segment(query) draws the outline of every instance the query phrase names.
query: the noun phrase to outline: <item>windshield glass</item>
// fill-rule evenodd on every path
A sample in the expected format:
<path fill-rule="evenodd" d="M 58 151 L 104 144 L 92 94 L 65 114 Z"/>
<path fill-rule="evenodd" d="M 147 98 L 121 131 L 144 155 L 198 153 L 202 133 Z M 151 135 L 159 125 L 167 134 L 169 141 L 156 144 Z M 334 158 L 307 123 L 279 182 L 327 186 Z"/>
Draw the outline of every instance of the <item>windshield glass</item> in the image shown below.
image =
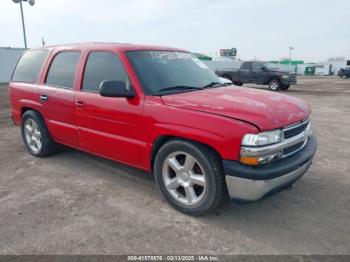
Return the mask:
<path fill-rule="evenodd" d="M 160 95 L 193 91 L 200 89 L 209 84 L 215 82 L 220 82 L 219 78 L 200 60 L 190 53 L 173 51 L 128 51 L 127 55 L 137 74 L 143 86 L 145 93 L 149 95 Z"/>

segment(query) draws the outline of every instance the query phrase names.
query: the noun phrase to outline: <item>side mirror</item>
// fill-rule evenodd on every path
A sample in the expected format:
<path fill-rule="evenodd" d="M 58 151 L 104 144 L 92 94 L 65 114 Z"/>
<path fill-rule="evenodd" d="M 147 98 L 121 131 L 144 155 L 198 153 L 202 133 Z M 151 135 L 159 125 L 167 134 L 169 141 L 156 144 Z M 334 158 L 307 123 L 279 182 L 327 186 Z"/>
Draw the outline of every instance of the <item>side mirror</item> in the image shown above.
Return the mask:
<path fill-rule="evenodd" d="M 131 98 L 135 96 L 135 94 L 133 90 L 128 90 L 126 87 L 126 83 L 123 81 L 117 81 L 105 80 L 100 84 L 99 91 L 100 95 L 106 97 L 122 97 Z"/>

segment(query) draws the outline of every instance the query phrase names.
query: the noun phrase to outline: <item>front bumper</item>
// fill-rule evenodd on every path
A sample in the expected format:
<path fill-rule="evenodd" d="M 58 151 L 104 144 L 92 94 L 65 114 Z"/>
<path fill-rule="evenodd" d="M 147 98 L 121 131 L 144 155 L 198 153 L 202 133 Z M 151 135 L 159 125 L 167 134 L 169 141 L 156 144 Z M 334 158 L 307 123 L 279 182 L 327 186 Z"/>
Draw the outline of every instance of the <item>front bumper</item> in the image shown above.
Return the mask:
<path fill-rule="evenodd" d="M 295 85 L 297 84 L 297 80 L 296 77 L 290 77 L 292 78 L 285 79 L 281 79 L 281 83 L 284 85 Z"/>
<path fill-rule="evenodd" d="M 311 164 L 312 160 L 317 148 L 317 143 L 316 138 L 312 135 L 305 146 L 302 150 L 288 157 L 270 164 L 259 166 L 248 166 L 240 164 L 238 161 L 234 161 L 224 160 L 223 163 L 227 187 L 231 200 L 236 201 L 255 201 L 280 190 L 292 184 L 300 178 L 308 169 Z"/>

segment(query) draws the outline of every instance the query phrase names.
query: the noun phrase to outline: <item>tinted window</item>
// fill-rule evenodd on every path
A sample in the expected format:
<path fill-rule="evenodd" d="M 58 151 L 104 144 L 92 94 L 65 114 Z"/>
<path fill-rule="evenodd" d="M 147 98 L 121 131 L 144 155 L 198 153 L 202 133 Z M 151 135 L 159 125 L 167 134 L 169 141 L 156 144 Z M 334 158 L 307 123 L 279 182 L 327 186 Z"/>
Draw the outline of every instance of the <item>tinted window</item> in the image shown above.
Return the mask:
<path fill-rule="evenodd" d="M 264 67 L 263 63 L 252 63 L 252 70 L 255 71 L 261 71 L 261 68 Z"/>
<path fill-rule="evenodd" d="M 240 68 L 243 70 L 251 70 L 251 63 L 243 63 L 242 67 Z"/>
<path fill-rule="evenodd" d="M 86 65 L 85 69 L 82 89 L 88 91 L 98 91 L 101 83 L 106 80 L 122 81 L 126 82 L 128 87 L 128 77 L 121 62 L 119 58 L 116 54 L 108 52 L 92 52 L 89 56 Z"/>
<path fill-rule="evenodd" d="M 182 87 L 192 87 L 195 89 L 187 89 L 192 91 L 214 82 L 220 82 L 217 76 L 199 59 L 190 53 L 173 51 L 128 51 L 127 55 L 138 75 L 146 94 L 162 95 L 167 94 L 161 91 L 166 88 L 180 87 L 178 90 L 174 90 L 170 92 L 183 92 L 187 90 L 180 88 Z"/>
<path fill-rule="evenodd" d="M 79 62 L 80 52 L 75 52 L 69 51 L 71 52 L 62 52 L 56 55 L 50 67 L 46 82 L 47 84 L 66 88 L 72 88 L 74 80 L 76 70 L 78 62 Z"/>
<path fill-rule="evenodd" d="M 28 51 L 23 54 L 18 63 L 15 69 L 12 79 L 12 81 L 27 82 L 33 83 L 37 81 L 38 75 L 46 57 L 49 51 L 45 50 L 34 50 L 32 51 Z"/>

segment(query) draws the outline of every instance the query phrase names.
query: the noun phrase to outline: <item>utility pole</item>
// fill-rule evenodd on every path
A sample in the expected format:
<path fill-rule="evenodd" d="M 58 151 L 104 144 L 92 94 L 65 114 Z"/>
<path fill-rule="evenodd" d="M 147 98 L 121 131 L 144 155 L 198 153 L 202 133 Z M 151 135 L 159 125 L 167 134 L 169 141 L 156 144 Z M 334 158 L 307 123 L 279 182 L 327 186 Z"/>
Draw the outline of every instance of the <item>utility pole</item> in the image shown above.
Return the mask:
<path fill-rule="evenodd" d="M 27 49 L 27 41 L 26 36 L 25 23 L 24 19 L 23 10 L 22 1 L 20 1 L 20 7 L 21 13 L 22 23 L 23 33 L 24 41 L 25 49 Z"/>
<path fill-rule="evenodd" d="M 24 40 L 24 45 L 26 50 L 27 48 L 27 42 L 26 33 L 24 17 L 23 11 L 23 7 L 22 3 L 23 1 L 28 2 L 32 7 L 35 3 L 35 0 L 11 0 L 15 3 L 19 3 L 20 4 L 20 8 L 22 23 L 23 34 Z"/>

